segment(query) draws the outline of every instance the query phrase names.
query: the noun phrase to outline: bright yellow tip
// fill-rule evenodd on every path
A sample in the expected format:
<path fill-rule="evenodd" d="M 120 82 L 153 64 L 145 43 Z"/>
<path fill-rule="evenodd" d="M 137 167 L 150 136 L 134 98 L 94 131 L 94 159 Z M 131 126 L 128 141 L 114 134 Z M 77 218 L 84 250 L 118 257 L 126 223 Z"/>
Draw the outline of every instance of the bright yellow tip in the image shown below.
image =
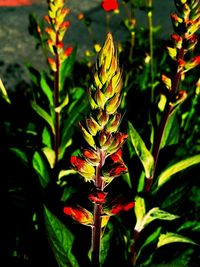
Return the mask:
<path fill-rule="evenodd" d="M 96 43 L 94 46 L 94 50 L 98 53 L 101 49 L 101 48 L 100 44 Z"/>

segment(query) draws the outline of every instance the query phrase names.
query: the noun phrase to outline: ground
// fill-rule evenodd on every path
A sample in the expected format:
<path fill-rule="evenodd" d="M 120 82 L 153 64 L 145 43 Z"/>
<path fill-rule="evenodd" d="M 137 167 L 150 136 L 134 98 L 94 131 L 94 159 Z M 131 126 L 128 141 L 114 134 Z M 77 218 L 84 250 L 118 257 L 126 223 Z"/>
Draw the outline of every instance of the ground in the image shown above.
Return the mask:
<path fill-rule="evenodd" d="M 28 0 L 0 0 L 0 77 L 8 88 L 12 89 L 18 81 L 27 79 L 27 73 L 23 64 L 30 63 L 38 69 L 42 69 L 46 66 L 40 50 L 35 50 L 35 41 L 33 37 L 29 35 L 28 30 L 29 21 L 28 16 L 31 13 L 35 13 L 40 20 L 47 12 L 47 7 L 46 0 L 29 0 L 35 3 L 28 6 L 10 6 L 4 7 L 5 3 L 18 3 L 25 4 Z M 105 37 L 106 32 L 105 23 L 105 12 L 101 9 L 100 0 L 75 0 L 77 1 L 67 0 L 66 5 L 71 9 L 71 13 L 68 17 L 71 23 L 71 26 L 68 31 L 65 42 L 72 46 L 76 44 L 78 45 L 78 56 L 82 57 L 86 49 L 91 48 L 92 43 L 87 31 L 83 24 L 75 17 L 82 11 L 89 14 L 93 22 L 92 26 L 97 42 L 102 43 Z M 172 30 L 171 24 L 169 16 L 171 11 L 175 10 L 173 1 L 169 0 L 162 1 L 158 0 L 154 0 L 154 18 L 153 16 L 154 25 L 161 25 L 162 29 L 160 32 L 160 38 L 168 38 L 168 37 Z M 123 28 L 120 23 L 121 19 L 126 15 L 122 12 L 115 17 L 112 24 L 112 28 L 116 42 L 125 39 Z M 137 21 L 138 27 L 146 24 L 146 18 L 143 11 L 137 12 Z"/>

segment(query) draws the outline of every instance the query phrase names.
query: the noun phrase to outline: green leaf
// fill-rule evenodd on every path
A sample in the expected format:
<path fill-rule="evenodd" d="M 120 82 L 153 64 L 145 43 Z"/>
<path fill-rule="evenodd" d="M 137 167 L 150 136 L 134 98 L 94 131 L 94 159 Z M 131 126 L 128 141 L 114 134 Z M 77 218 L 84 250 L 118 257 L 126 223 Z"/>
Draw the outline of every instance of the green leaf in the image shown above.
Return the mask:
<path fill-rule="evenodd" d="M 50 212 L 48 208 L 44 206 L 44 217 L 45 225 L 47 236 L 49 242 L 56 259 L 59 267 L 77 267 L 79 266 L 77 261 L 71 251 L 73 244 L 74 240 L 74 236 L 72 234 L 60 220 L 51 212 Z"/>
<path fill-rule="evenodd" d="M 186 169 L 187 168 L 200 163 L 200 154 L 193 156 L 186 159 L 180 161 L 174 164 L 166 169 L 159 175 L 158 180 L 158 188 L 159 188 L 168 181 L 171 177 L 173 175 L 181 171 Z"/>
<path fill-rule="evenodd" d="M 49 102 L 50 106 L 53 106 L 54 105 L 53 92 L 53 91 L 49 86 L 46 79 L 46 75 L 44 71 L 42 73 L 41 71 L 40 84 L 41 88 L 45 95 L 46 95 Z"/>
<path fill-rule="evenodd" d="M 63 61 L 65 62 L 62 62 L 60 70 L 60 90 L 62 91 L 64 86 L 65 80 L 68 76 L 69 78 L 72 72 L 75 61 L 77 48 L 73 48 L 73 50 L 71 54 Z"/>
<path fill-rule="evenodd" d="M 135 207 L 134 209 L 136 217 L 136 221 L 135 230 L 140 231 L 137 229 L 140 229 L 140 225 L 141 225 L 146 212 L 146 208 L 144 198 L 137 196 L 136 195 L 135 202 Z"/>
<path fill-rule="evenodd" d="M 164 132 L 161 144 L 161 148 L 162 148 L 169 145 L 177 144 L 179 139 L 180 131 L 180 125 L 177 114 L 174 110 L 174 113 L 170 116 L 165 129 Z"/>
<path fill-rule="evenodd" d="M 145 144 L 142 139 L 138 133 L 134 128 L 130 122 L 128 122 L 129 129 L 128 130 L 129 135 L 133 146 L 136 152 L 136 153 L 141 161 L 141 162 L 143 165 L 145 172 L 147 178 L 151 178 L 153 174 L 154 164 L 154 160 L 152 155 L 148 149 L 147 149 Z"/>
<path fill-rule="evenodd" d="M 45 127 L 42 133 L 42 143 L 48 147 L 52 148 L 50 147 L 52 146 L 51 139 L 51 135 L 47 127 Z"/>
<path fill-rule="evenodd" d="M 59 181 L 62 177 L 67 176 L 71 174 L 77 174 L 77 171 L 73 170 L 74 169 L 71 169 L 67 170 L 61 170 L 59 173 L 58 179 Z"/>
<path fill-rule="evenodd" d="M 54 122 L 53 121 L 52 117 L 42 108 L 34 102 L 32 100 L 31 105 L 32 107 L 40 117 L 41 117 L 47 122 L 51 129 L 53 134 L 55 134 Z"/>
<path fill-rule="evenodd" d="M 6 89 L 3 84 L 2 80 L 0 78 L 0 93 L 2 97 L 7 103 L 11 104 L 11 102 L 8 96 Z"/>
<path fill-rule="evenodd" d="M 61 139 L 60 151 L 59 155 L 59 159 L 62 159 L 63 156 L 68 143 L 74 132 L 74 128 L 73 128 L 76 124 L 78 120 L 80 120 L 82 114 L 86 109 L 88 106 L 88 104 L 86 100 L 84 99 L 80 99 L 76 106 L 74 106 L 74 107 L 70 113 L 69 116 L 65 122 L 62 130 Z"/>
<path fill-rule="evenodd" d="M 53 169 L 53 168 L 55 164 L 55 160 L 56 156 L 55 155 L 55 151 L 52 149 L 48 147 L 44 147 L 42 150 L 48 161 L 51 168 Z"/>
<path fill-rule="evenodd" d="M 163 210 L 161 210 L 157 207 L 155 207 L 148 211 L 147 213 L 140 222 L 140 224 L 137 223 L 135 227 L 135 231 L 136 229 L 139 233 L 140 232 L 149 224 L 153 221 L 157 219 L 162 220 L 166 220 L 170 221 L 179 218 L 179 216 L 175 215 L 174 215 Z"/>
<path fill-rule="evenodd" d="M 173 243 L 187 243 L 195 245 L 198 245 L 195 242 L 188 238 L 177 234 L 175 233 L 174 233 L 169 232 L 165 234 L 161 234 L 159 238 L 158 245 L 157 243 L 157 248 L 158 248 L 165 245 Z"/>
<path fill-rule="evenodd" d="M 40 182 L 41 186 L 44 188 L 46 187 L 50 180 L 49 175 L 47 164 L 44 158 L 37 152 L 35 152 L 33 156 L 33 160 L 32 161 L 33 167 L 38 175 Z"/>
<path fill-rule="evenodd" d="M 178 232 L 182 230 L 189 230 L 195 232 L 200 232 L 200 222 L 196 221 L 186 221 L 184 224 L 179 227 Z"/>
<path fill-rule="evenodd" d="M 62 103 L 57 107 L 55 109 L 56 112 L 60 113 L 63 108 L 69 103 L 69 96 L 67 93 Z"/>
<path fill-rule="evenodd" d="M 11 151 L 19 158 L 20 158 L 20 159 L 26 167 L 27 165 L 28 167 L 28 161 L 27 154 L 19 149 L 17 148 L 10 148 Z"/>
<path fill-rule="evenodd" d="M 113 235 L 113 225 L 108 223 L 102 238 L 101 241 L 100 246 L 101 244 L 101 263 L 102 265 L 105 261 L 109 253 L 109 251 L 111 247 L 111 239 Z"/>
<path fill-rule="evenodd" d="M 159 236 L 162 228 L 160 227 L 158 227 L 152 234 L 148 235 L 148 236 L 145 240 L 145 241 L 140 248 L 137 253 L 136 258 L 136 265 L 138 261 L 138 260 L 140 257 L 142 253 L 144 248 L 148 246 L 150 244 L 154 242 L 154 243 L 157 242 Z M 144 262 L 144 266 L 149 266 L 150 262 L 151 263 L 153 255 L 153 253 L 150 253 L 148 259 Z"/>

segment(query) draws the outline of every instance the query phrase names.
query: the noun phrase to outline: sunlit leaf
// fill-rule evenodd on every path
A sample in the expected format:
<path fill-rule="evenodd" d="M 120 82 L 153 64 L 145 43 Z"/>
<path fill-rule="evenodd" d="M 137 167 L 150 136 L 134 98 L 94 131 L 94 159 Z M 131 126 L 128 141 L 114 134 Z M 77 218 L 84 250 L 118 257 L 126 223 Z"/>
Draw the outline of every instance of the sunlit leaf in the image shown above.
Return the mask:
<path fill-rule="evenodd" d="M 67 176 L 71 174 L 77 174 L 77 171 L 73 170 L 74 169 L 71 169 L 67 170 L 61 170 L 59 174 L 58 179 L 60 180 L 62 177 Z"/>
<path fill-rule="evenodd" d="M 53 168 L 55 163 L 55 157 L 56 159 L 55 153 L 56 152 L 52 149 L 48 147 L 44 147 L 42 150 L 46 157 L 48 161 L 51 168 Z"/>
<path fill-rule="evenodd" d="M 0 78 L 0 93 L 2 97 L 7 103 L 11 104 L 11 102 L 8 96 L 6 89 L 3 84 L 2 80 Z"/>
<path fill-rule="evenodd" d="M 42 143 L 48 147 L 51 147 L 52 144 L 51 139 L 51 135 L 47 127 L 45 127 L 42 133 Z"/>
<path fill-rule="evenodd" d="M 51 116 L 41 107 L 34 102 L 32 100 L 31 104 L 32 108 L 36 111 L 36 113 L 46 121 L 51 128 L 53 134 L 55 134 L 54 122 L 53 121 Z"/>
<path fill-rule="evenodd" d="M 142 139 L 138 133 L 134 128 L 130 122 L 128 124 L 129 128 L 128 132 L 133 146 L 135 149 L 136 153 L 141 161 L 141 162 L 143 165 L 145 172 L 147 178 L 148 178 L 152 177 L 154 165 L 154 160 L 152 155 L 148 149 L 147 149 L 145 144 Z"/>
<path fill-rule="evenodd" d="M 44 188 L 46 187 L 50 180 L 49 176 L 48 169 L 47 165 L 43 157 L 37 152 L 35 152 L 33 156 L 33 160 L 32 161 L 33 167 L 38 175 L 40 182 L 41 186 Z"/>
<path fill-rule="evenodd" d="M 59 267 L 77 267 L 79 266 L 77 261 L 71 251 L 73 244 L 74 240 L 74 236 L 72 234 L 67 228 L 48 208 L 44 206 L 44 216 L 45 226 L 47 234 L 47 237 L 50 244 L 53 252 L 57 261 Z"/>
<path fill-rule="evenodd" d="M 200 163 L 200 154 L 193 156 L 186 159 L 180 161 L 174 164 L 166 169 L 159 175 L 158 180 L 158 188 L 160 187 L 170 179 L 172 175 L 173 175 L 183 170 L 184 170 L 189 167 Z"/>
<path fill-rule="evenodd" d="M 137 230 L 141 228 L 142 222 L 146 212 L 146 208 L 144 198 L 137 196 L 136 195 L 135 202 L 135 209 L 134 209 L 136 217 L 136 221 L 135 230 Z"/>
<path fill-rule="evenodd" d="M 158 245 L 157 243 L 157 248 L 158 248 L 165 245 L 173 243 L 189 243 L 194 245 L 198 245 L 195 242 L 188 238 L 177 234 L 175 233 L 174 233 L 169 232 L 165 234 L 161 234 L 159 238 Z"/>
<path fill-rule="evenodd" d="M 138 222 L 135 227 L 135 231 L 136 230 L 139 232 L 145 228 L 148 224 L 157 219 L 160 220 L 166 220 L 170 221 L 179 218 L 179 216 L 175 215 L 172 214 L 158 208 L 158 207 L 154 207 L 156 208 L 153 208 L 147 212 L 141 221 L 139 225 Z"/>
<path fill-rule="evenodd" d="M 63 108 L 69 103 L 69 97 L 67 93 L 66 96 L 61 104 L 57 107 L 55 109 L 56 112 L 60 113 Z"/>

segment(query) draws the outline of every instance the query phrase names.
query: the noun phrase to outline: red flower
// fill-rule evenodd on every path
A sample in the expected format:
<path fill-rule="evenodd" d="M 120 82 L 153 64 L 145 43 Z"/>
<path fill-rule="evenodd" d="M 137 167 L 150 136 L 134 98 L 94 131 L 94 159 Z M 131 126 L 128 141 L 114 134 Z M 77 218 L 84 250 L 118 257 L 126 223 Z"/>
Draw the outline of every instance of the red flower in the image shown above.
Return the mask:
<path fill-rule="evenodd" d="M 113 206 L 111 210 L 109 212 L 114 215 L 115 215 L 122 211 L 127 211 L 133 208 L 135 204 L 133 201 L 131 202 L 125 203 L 121 203 L 120 205 L 120 203 Z"/>
<path fill-rule="evenodd" d="M 67 57 L 72 53 L 73 49 L 73 47 L 69 47 L 67 48 L 66 48 L 65 52 L 65 56 L 67 56 Z"/>
<path fill-rule="evenodd" d="M 83 159 L 76 156 L 71 156 L 71 157 L 70 161 L 74 169 L 81 175 L 87 180 L 85 181 L 91 181 L 93 178 L 95 174 L 95 168 L 88 163 Z"/>
<path fill-rule="evenodd" d="M 95 203 L 100 204 L 105 203 L 106 199 L 107 193 L 106 193 L 102 191 L 99 191 L 89 194 L 88 199 L 89 197 L 89 200 Z"/>
<path fill-rule="evenodd" d="M 113 154 L 109 157 L 111 158 L 113 162 L 121 162 L 122 160 L 122 150 L 120 149 L 118 150 Z"/>
<path fill-rule="evenodd" d="M 107 12 L 112 11 L 118 9 L 118 2 L 115 0 L 103 0 L 101 4 L 102 8 Z"/>
<path fill-rule="evenodd" d="M 79 223 L 87 225 L 91 225 L 93 221 L 93 215 L 87 210 L 81 207 L 77 206 L 78 207 L 64 207 L 63 211 L 64 211 L 65 214 L 71 216 L 74 220 L 79 222 Z"/>
<path fill-rule="evenodd" d="M 115 198 L 108 206 L 104 208 L 104 210 L 105 214 L 110 215 L 110 216 L 118 214 L 122 211 L 127 211 L 133 208 L 135 204 L 135 202 L 133 201 L 127 201 L 124 196 L 120 196 L 120 197 Z"/>

